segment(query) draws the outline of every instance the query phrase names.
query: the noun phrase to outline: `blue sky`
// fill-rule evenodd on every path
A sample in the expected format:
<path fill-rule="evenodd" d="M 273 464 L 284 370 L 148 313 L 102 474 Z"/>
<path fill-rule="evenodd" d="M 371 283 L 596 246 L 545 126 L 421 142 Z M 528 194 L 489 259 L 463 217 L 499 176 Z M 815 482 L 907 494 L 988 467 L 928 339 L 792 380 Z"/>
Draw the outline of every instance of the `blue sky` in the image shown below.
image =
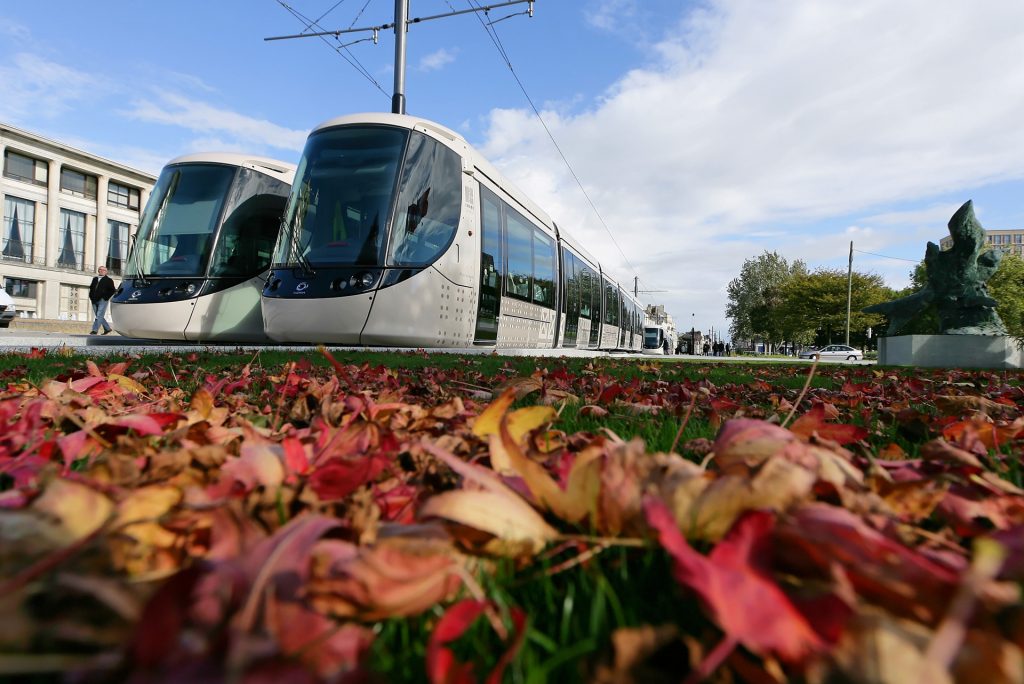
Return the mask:
<path fill-rule="evenodd" d="M 854 268 L 881 274 L 891 286 L 903 286 L 929 240 L 937 242 L 956 207 L 971 198 L 985 228 L 1024 228 L 1024 3 L 1014 0 L 856 0 L 536 0 L 534 17 L 516 16 L 493 25 L 514 70 L 514 76 L 474 15 L 417 24 L 408 32 L 407 111 L 457 129 L 627 284 L 638 271 L 647 301 L 665 304 L 682 327 L 725 329 L 725 288 L 744 260 L 769 249 L 816 267 L 845 268 L 850 241 L 855 242 Z M 394 33 L 349 47 L 364 76 L 319 38 L 266 42 L 263 38 L 305 31 L 295 11 L 329 30 L 391 22 L 394 0 L 176 0 L 45 1 L 0 3 L 0 120 L 154 173 L 171 157 L 202 150 L 241 150 L 296 162 L 308 130 L 330 117 L 362 111 L 389 111 L 393 79 Z M 411 0 L 410 17 L 422 17 L 467 8 L 470 0 Z M 491 20 L 524 10 L 523 5 L 491 12 Z M 542 127 L 516 77 L 544 118 Z M 571 173 L 546 131 L 571 164 Z"/>

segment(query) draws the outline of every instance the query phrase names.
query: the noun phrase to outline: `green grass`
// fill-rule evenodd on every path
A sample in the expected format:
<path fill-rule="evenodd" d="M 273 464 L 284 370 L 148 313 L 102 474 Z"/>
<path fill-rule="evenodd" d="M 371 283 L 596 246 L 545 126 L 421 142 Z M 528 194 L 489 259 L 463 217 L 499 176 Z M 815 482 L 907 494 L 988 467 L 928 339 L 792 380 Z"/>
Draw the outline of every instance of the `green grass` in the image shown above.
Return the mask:
<path fill-rule="evenodd" d="M 485 594 L 505 615 L 512 606 L 524 610 L 529 620 L 521 652 L 506 673 L 505 681 L 528 683 L 581 681 L 587 677 L 580 664 L 596 662 L 610 655 L 610 636 L 619 627 L 674 624 L 691 636 L 715 629 L 704 619 L 691 594 L 685 596 L 671 576 L 670 563 L 660 548 L 613 546 L 564 572 L 555 572 L 556 566 L 571 559 L 580 549 L 572 549 L 519 570 L 508 560 L 476 576 Z M 536 372 L 565 373 L 576 379 L 570 387 L 584 402 L 564 405 L 554 427 L 570 434 L 608 429 L 624 439 L 639 437 L 646 442 L 648 451 L 669 451 L 675 440 L 688 405 L 677 400 L 657 414 L 636 413 L 628 406 L 610 404 L 610 416 L 598 418 L 581 414 L 582 403 L 594 401 L 597 389 L 616 383 L 627 389 L 638 385 L 649 391 L 653 384 L 667 392 L 705 382 L 742 397 L 744 388 L 763 378 L 776 393 L 794 401 L 812 368 L 809 364 L 775 363 L 745 364 L 707 359 L 542 358 L 444 354 L 332 351 L 341 364 L 378 366 L 430 375 L 441 389 L 453 395 L 466 394 L 467 384 L 493 390 L 504 379 L 530 375 Z M 123 360 L 131 361 L 127 374 L 143 369 L 162 369 L 172 374 L 178 387 L 188 393 L 201 386 L 206 376 L 236 376 L 246 364 L 263 369 L 252 392 L 274 391 L 265 375 L 279 375 L 294 362 L 308 361 L 313 367 L 329 373 L 330 363 L 321 352 L 266 351 L 257 354 L 232 351 L 137 355 L 125 359 L 51 355 L 31 359 L 22 354 L 0 353 L 0 383 L 28 382 L 36 385 L 50 378 L 85 371 L 87 358 L 102 365 Z M 429 635 L 443 611 L 439 607 L 421 616 L 379 622 L 369 665 L 389 681 L 426 682 L 424 664 Z M 506 647 L 485 619 L 481 619 L 452 647 L 464 661 L 477 661 L 476 674 L 481 680 Z M 865 369 L 830 366 L 821 368 L 809 384 L 813 390 L 838 391 L 846 380 L 860 372 L 855 382 L 866 382 Z M 896 442 L 913 457 L 923 439 L 905 425 L 894 422 L 869 440 L 876 446 Z M 696 438 L 713 439 L 717 431 L 701 412 L 702 404 L 686 424 L 679 443 Z M 1013 460 L 1008 478 L 1020 485 L 1019 462 Z M 669 669 L 684 679 L 687 665 L 681 662 Z M 528 395 L 517 403 L 532 406 L 538 395 Z M 1009 384 L 1019 383 L 1019 375 L 1003 380 Z"/>

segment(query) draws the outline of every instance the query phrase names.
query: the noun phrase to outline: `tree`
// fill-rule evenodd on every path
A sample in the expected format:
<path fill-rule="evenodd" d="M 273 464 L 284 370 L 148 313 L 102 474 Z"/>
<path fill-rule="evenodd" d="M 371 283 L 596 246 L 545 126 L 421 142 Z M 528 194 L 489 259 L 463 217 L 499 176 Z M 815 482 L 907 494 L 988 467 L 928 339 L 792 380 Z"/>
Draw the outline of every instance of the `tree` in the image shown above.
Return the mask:
<path fill-rule="evenodd" d="M 928 306 L 915 318 L 901 328 L 900 334 L 939 334 L 940 328 L 938 314 L 933 304 Z M 910 273 L 911 285 L 895 293 L 894 298 L 901 298 L 918 292 L 928 284 L 926 262 L 922 259 Z"/>
<path fill-rule="evenodd" d="M 815 341 L 822 344 L 843 340 L 845 336 L 848 291 L 847 272 L 839 269 L 819 269 L 813 273 L 794 276 L 785 285 L 782 292 L 782 303 L 777 313 L 782 327 L 789 332 L 791 340 L 802 342 L 818 333 Z M 893 293 L 879 275 L 856 272 L 851 274 L 850 295 L 850 319 L 851 343 L 864 345 L 867 328 L 879 329 L 885 320 L 882 315 L 862 313 L 862 308 L 892 299 Z"/>
<path fill-rule="evenodd" d="M 782 289 L 786 282 L 795 275 L 806 274 L 807 270 L 804 262 L 797 260 L 791 265 L 776 252 L 765 251 L 761 256 L 745 260 L 738 277 L 730 282 L 727 289 L 728 297 L 726 316 L 731 320 L 730 333 L 733 340 L 748 340 L 760 338 L 771 344 L 782 341 L 786 338 L 778 321 L 777 311 L 782 302 Z"/>
<path fill-rule="evenodd" d="M 998 302 L 997 311 L 1009 334 L 1016 337 L 1024 337 L 1024 259 L 1008 253 L 1003 258 L 997 271 L 987 283 L 987 288 L 990 296 Z"/>

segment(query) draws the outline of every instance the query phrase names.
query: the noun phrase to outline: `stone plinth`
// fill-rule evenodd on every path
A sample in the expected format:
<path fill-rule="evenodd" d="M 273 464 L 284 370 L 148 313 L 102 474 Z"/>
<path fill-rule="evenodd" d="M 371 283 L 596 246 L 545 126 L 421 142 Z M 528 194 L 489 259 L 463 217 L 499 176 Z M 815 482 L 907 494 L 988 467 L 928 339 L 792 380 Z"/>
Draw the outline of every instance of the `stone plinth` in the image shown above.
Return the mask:
<path fill-rule="evenodd" d="M 880 338 L 878 365 L 932 367 L 1003 369 L 1021 369 L 1024 355 L 1018 347 L 1016 339 L 1006 336 L 978 335 L 906 335 Z"/>

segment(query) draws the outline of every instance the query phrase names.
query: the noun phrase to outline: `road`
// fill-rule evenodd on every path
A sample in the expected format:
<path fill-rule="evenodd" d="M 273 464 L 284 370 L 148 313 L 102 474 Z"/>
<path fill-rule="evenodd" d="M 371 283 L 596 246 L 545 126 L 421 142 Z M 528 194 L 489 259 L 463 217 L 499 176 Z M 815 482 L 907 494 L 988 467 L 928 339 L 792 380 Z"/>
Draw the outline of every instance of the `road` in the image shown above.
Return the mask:
<path fill-rule="evenodd" d="M 108 335 L 96 335 L 5 329 L 0 329 L 0 352 L 27 352 L 34 348 L 52 350 L 66 349 L 77 353 L 103 356 L 128 353 L 147 353 L 204 351 L 269 350 L 313 351 L 317 345 L 290 345 L 239 343 L 197 343 L 149 340 L 121 336 L 115 333 Z M 673 355 L 667 356 L 630 353 L 613 353 L 571 349 L 499 349 L 498 354 L 508 356 L 576 357 L 591 358 L 610 356 L 614 357 L 677 362 L 717 363 L 756 362 L 781 362 L 797 364 L 808 364 L 812 361 L 793 358 L 780 359 L 751 356 L 714 357 L 708 356 Z M 483 354 L 495 353 L 493 348 L 435 348 L 423 350 L 430 353 Z M 328 345 L 330 349 L 369 351 L 409 351 L 409 348 L 381 347 L 336 347 Z M 821 363 L 848 363 L 858 365 L 874 365 L 874 361 L 850 362 L 840 360 Z"/>

